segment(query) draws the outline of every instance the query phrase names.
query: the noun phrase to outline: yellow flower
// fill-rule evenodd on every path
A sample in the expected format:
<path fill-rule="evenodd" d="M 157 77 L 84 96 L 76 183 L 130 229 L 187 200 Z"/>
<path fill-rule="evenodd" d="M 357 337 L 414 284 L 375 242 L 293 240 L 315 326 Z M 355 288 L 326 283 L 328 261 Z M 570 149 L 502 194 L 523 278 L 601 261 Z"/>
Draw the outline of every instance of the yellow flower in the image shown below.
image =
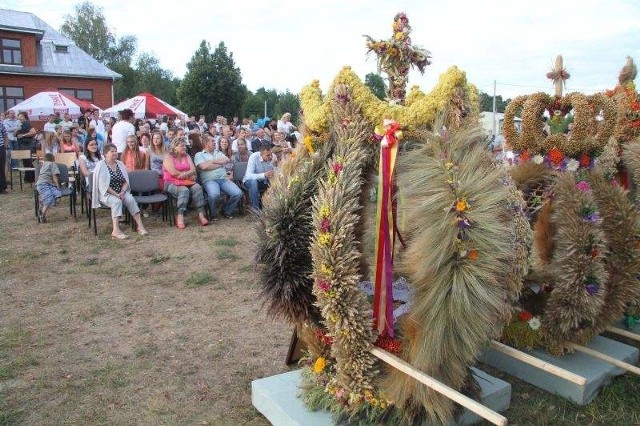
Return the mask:
<path fill-rule="evenodd" d="M 394 34 L 394 38 L 397 40 L 402 40 L 404 35 L 403 32 L 397 32 Z"/>
<path fill-rule="evenodd" d="M 331 277 L 332 275 L 332 271 L 330 267 L 323 263 L 321 266 L 321 273 L 324 275 L 328 277 Z"/>
<path fill-rule="evenodd" d="M 308 151 L 312 154 L 314 153 L 314 150 L 312 142 L 311 136 L 307 135 L 304 139 L 304 144 Z"/>
<path fill-rule="evenodd" d="M 451 170 L 453 168 L 454 164 L 455 163 L 450 162 L 446 162 L 448 163 L 445 163 L 445 167 L 447 170 Z"/>
<path fill-rule="evenodd" d="M 318 244 L 322 246 L 328 246 L 331 242 L 331 235 L 328 233 L 323 233 L 319 236 L 318 240 Z"/>
<path fill-rule="evenodd" d="M 325 218 L 330 216 L 330 210 L 329 206 L 325 205 L 324 205 L 320 207 L 319 214 L 321 218 Z"/>
<path fill-rule="evenodd" d="M 456 211 L 461 212 L 462 212 L 468 209 L 469 206 L 465 199 L 461 199 L 456 202 L 456 208 L 455 206 Z"/>
<path fill-rule="evenodd" d="M 319 357 L 315 362 L 313 368 L 313 372 L 316 374 L 320 374 L 324 369 L 326 364 L 325 362 L 325 358 L 321 357 Z"/>

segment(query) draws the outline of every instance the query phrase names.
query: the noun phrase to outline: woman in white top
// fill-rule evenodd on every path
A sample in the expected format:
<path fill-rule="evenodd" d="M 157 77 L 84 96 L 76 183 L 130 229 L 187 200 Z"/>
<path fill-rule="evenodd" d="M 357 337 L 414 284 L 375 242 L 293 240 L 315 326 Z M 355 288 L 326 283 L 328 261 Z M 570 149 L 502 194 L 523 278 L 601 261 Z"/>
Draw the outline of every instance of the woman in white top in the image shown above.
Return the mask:
<path fill-rule="evenodd" d="M 83 154 L 81 154 L 78 160 L 80 170 L 85 179 L 86 184 L 88 184 L 88 178 L 89 174 L 93 172 L 98 162 L 102 160 L 97 140 L 92 138 L 87 140 L 85 145 Z"/>
<path fill-rule="evenodd" d="M 297 127 L 290 122 L 291 118 L 291 114 L 288 112 L 283 114 L 281 118 L 277 123 L 277 130 L 285 135 L 285 138 L 292 134 L 293 132 L 297 130 Z"/>

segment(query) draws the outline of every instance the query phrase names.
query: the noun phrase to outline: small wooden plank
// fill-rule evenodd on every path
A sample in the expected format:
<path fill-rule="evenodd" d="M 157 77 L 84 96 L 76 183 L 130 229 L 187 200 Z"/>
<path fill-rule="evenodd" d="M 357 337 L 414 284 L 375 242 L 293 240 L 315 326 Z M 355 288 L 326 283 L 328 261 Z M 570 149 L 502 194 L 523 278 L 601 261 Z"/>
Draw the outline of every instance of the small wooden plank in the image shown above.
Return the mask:
<path fill-rule="evenodd" d="M 586 347 L 573 343 L 569 343 L 567 346 L 578 351 L 584 353 L 593 357 L 609 363 L 615 366 L 623 369 L 630 372 L 640 375 L 640 368 L 602 353 Z"/>
<path fill-rule="evenodd" d="M 586 378 L 542 360 L 526 353 L 493 340 L 490 345 L 490 348 L 519 360 L 525 363 L 545 371 L 549 373 L 581 386 L 585 385 L 587 381 Z"/>
<path fill-rule="evenodd" d="M 424 373 L 416 369 L 405 361 L 388 352 L 377 347 L 371 348 L 371 353 L 378 358 L 395 368 L 410 376 L 438 392 L 490 422 L 496 425 L 507 425 L 507 420 L 505 417 L 450 387 L 438 381 Z"/>

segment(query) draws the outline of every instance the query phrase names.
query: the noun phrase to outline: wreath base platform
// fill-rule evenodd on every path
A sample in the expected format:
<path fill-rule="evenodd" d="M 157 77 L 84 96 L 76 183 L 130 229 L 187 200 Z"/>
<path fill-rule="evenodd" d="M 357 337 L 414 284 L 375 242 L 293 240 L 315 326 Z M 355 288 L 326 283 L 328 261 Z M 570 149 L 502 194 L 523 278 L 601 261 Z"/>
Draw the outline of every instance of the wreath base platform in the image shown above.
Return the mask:
<path fill-rule="evenodd" d="M 591 402 L 598 394 L 601 388 L 610 382 L 613 377 L 626 373 L 625 371 L 613 365 L 580 352 L 571 353 L 558 358 L 541 349 L 535 349 L 526 353 L 552 365 L 565 369 L 586 379 L 585 385 L 579 385 L 527 364 L 522 361 L 494 350 L 490 349 L 481 354 L 480 361 L 546 391 L 560 396 L 580 405 L 585 405 Z M 621 361 L 636 365 L 639 357 L 639 349 L 601 336 L 596 336 L 586 347 L 615 358 Z"/>
<path fill-rule="evenodd" d="M 272 425 L 283 426 L 303 425 L 308 426 L 327 426 L 335 424 L 331 413 L 324 411 L 313 412 L 308 409 L 302 399 L 298 397 L 300 384 L 302 379 L 301 370 L 295 370 L 289 372 L 259 379 L 252 381 L 252 404 Z M 511 397 L 511 385 L 506 382 L 475 368 L 471 368 L 481 389 L 481 403 L 494 411 L 501 412 L 509 409 Z M 479 423 L 482 418 L 465 409 L 459 419 L 458 424 L 467 425 Z"/>

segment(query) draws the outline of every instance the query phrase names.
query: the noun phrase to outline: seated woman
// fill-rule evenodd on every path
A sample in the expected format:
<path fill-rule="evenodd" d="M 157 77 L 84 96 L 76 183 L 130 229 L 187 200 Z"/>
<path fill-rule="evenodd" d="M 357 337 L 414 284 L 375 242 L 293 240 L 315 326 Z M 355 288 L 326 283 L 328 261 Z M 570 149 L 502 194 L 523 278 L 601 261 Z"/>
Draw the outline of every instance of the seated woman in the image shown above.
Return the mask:
<path fill-rule="evenodd" d="M 126 138 L 126 145 L 121 155 L 121 160 L 125 165 L 127 171 L 141 170 L 145 170 L 147 164 L 146 157 L 145 153 L 141 152 L 139 143 L 137 137 L 134 135 L 128 135 Z"/>
<path fill-rule="evenodd" d="M 72 138 L 72 134 L 70 130 L 64 130 L 62 134 L 62 139 L 60 142 L 60 152 L 64 153 L 73 152 L 77 155 L 80 151 L 80 149 L 76 142 Z"/>
<path fill-rule="evenodd" d="M 146 132 L 141 132 L 139 138 L 140 151 L 146 154 L 150 146 L 150 137 L 151 137 L 149 133 L 145 131 Z"/>
<path fill-rule="evenodd" d="M 95 168 L 98 162 L 102 160 L 97 140 L 91 138 L 87 140 L 85 145 L 84 152 L 79 158 L 79 167 L 82 174 L 85 178 L 85 182 L 88 183 L 89 174 L 95 171 Z"/>
<path fill-rule="evenodd" d="M 50 132 L 46 132 L 43 143 L 41 147 L 44 153 L 50 153 L 55 155 L 60 151 L 60 147 L 59 142 L 56 136 L 56 133 Z"/>
<path fill-rule="evenodd" d="M 246 140 L 240 138 L 237 141 L 238 152 L 233 153 L 232 163 L 241 162 L 248 162 L 251 153 L 248 149 Z"/>
<path fill-rule="evenodd" d="M 200 172 L 201 181 L 208 195 L 208 201 L 211 213 L 212 220 L 217 220 L 217 203 L 221 193 L 222 192 L 228 195 L 227 201 L 222 208 L 222 212 L 223 216 L 230 219 L 236 211 L 239 202 L 242 196 L 242 191 L 238 187 L 230 178 L 225 167 L 225 165 L 231 160 L 221 152 L 215 150 L 215 140 L 213 136 L 205 133 L 204 138 L 205 143 L 203 151 L 196 154 L 195 159 L 195 164 Z"/>
<path fill-rule="evenodd" d="M 116 146 L 112 144 L 105 144 L 104 153 L 104 159 L 98 162 L 94 170 L 92 193 L 92 208 L 99 208 L 101 203 L 111 208 L 113 229 L 111 235 L 113 239 L 125 239 L 129 236 L 124 234 L 119 225 L 120 218 L 123 214 L 123 205 L 125 205 L 137 224 L 137 232 L 143 236 L 149 234 L 142 223 L 139 208 L 129 189 L 129 179 L 127 171 L 124 165 L 121 161 L 117 160 L 118 154 Z"/>
<path fill-rule="evenodd" d="M 164 190 L 177 199 L 177 206 L 178 212 L 176 216 L 176 227 L 180 229 L 185 229 L 184 215 L 186 212 L 190 198 L 192 198 L 198 213 L 198 218 L 201 225 L 205 226 L 209 223 L 205 216 L 204 211 L 205 202 L 202 187 L 195 181 L 196 177 L 196 168 L 191 158 L 187 153 L 186 143 L 183 138 L 175 137 L 171 144 L 170 151 L 163 161 L 163 170 Z"/>
<path fill-rule="evenodd" d="M 228 174 L 232 173 L 233 165 L 232 158 L 233 156 L 232 145 L 227 137 L 221 137 L 218 143 L 218 148 L 215 150 L 221 153 L 228 159 L 224 166 Z"/>
<path fill-rule="evenodd" d="M 87 141 L 90 139 L 95 139 L 97 142 L 98 148 L 98 152 L 102 152 L 104 148 L 104 145 L 106 142 L 103 136 L 103 135 L 98 132 L 97 131 L 95 127 L 89 127 L 89 129 L 87 133 Z M 86 146 L 86 141 L 85 144 Z"/>

